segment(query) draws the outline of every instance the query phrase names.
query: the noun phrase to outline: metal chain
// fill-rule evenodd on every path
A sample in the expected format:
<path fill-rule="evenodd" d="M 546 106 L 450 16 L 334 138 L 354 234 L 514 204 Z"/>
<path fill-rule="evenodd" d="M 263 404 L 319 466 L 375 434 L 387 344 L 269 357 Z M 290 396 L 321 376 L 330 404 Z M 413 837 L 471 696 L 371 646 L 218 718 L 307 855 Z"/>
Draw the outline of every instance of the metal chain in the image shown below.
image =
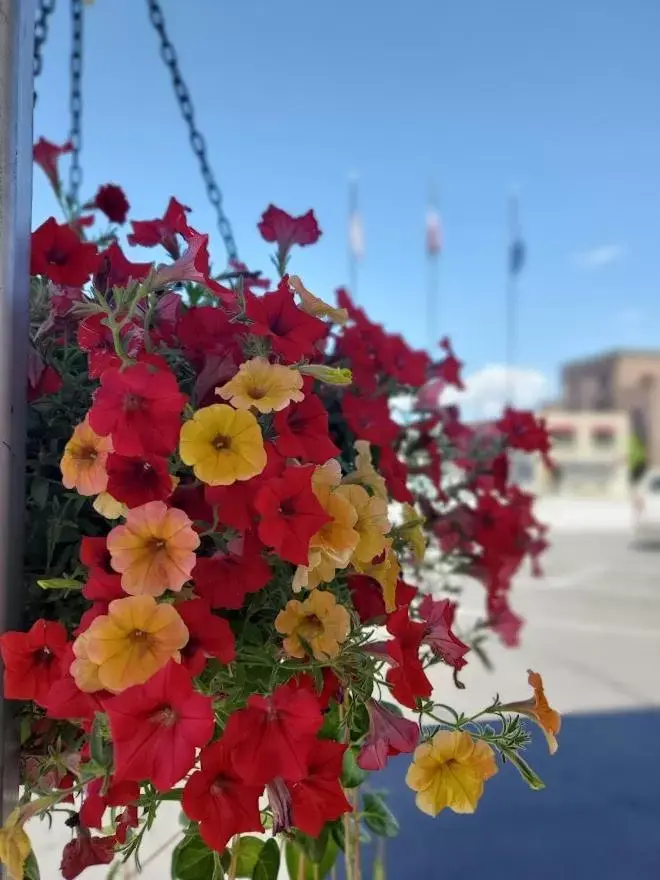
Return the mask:
<path fill-rule="evenodd" d="M 189 91 L 182 78 L 179 68 L 177 54 L 168 37 L 162 10 L 157 0 L 147 0 L 150 20 L 160 40 L 160 54 L 170 72 L 175 95 L 185 122 L 188 128 L 190 144 L 198 160 L 208 197 L 216 212 L 217 224 L 230 260 L 236 260 L 238 256 L 237 249 L 230 223 L 222 207 L 222 195 L 208 161 L 205 139 L 196 127 L 194 111 Z"/>
<path fill-rule="evenodd" d="M 70 126 L 69 139 L 73 147 L 69 173 L 69 199 L 73 210 L 77 210 L 79 206 L 79 192 L 82 179 L 82 170 L 80 162 L 80 155 L 82 144 L 82 131 L 81 127 L 82 107 L 83 36 L 83 0 L 71 0 L 72 43 L 70 61 Z"/>
<path fill-rule="evenodd" d="M 33 73 L 35 82 L 42 72 L 43 68 L 43 49 L 46 43 L 48 36 L 49 19 L 55 8 L 56 0 L 40 0 L 34 27 L 34 43 L 33 66 Z M 35 87 L 33 99 L 33 103 L 36 105 L 37 98 L 36 87 Z"/>

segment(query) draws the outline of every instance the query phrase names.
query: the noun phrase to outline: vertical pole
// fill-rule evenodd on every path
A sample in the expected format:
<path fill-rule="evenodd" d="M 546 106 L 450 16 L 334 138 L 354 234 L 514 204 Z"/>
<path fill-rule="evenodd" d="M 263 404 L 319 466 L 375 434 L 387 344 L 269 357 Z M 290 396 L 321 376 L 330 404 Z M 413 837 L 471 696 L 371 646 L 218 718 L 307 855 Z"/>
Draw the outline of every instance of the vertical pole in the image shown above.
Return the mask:
<path fill-rule="evenodd" d="M 360 256 L 362 231 L 361 226 L 361 219 L 359 215 L 358 194 L 358 178 L 356 174 L 351 174 L 349 178 L 348 209 L 348 268 L 349 292 L 354 303 L 358 302 L 358 263 Z"/>
<path fill-rule="evenodd" d="M 432 181 L 429 186 L 426 225 L 427 287 L 426 318 L 427 322 L 427 341 L 429 352 L 433 353 L 439 341 L 439 314 L 440 310 L 439 293 L 439 275 L 440 265 L 439 260 L 441 248 L 441 233 L 436 190 Z"/>
<path fill-rule="evenodd" d="M 32 168 L 33 56 L 35 0 L 0 0 L 0 631 L 17 625 L 21 604 L 22 576 L 22 530 L 24 503 L 24 463 L 27 369 L 27 349 L 29 326 L 29 261 L 31 210 Z M 10 706 L 3 701 L 0 705 L 0 782 L 3 820 L 13 807 L 18 790 L 18 747 Z"/>
<path fill-rule="evenodd" d="M 517 320 L 518 294 L 517 275 L 520 268 L 517 264 L 518 257 L 516 250 L 520 244 L 518 206 L 517 197 L 511 197 L 508 206 L 508 225 L 509 243 L 507 257 L 507 269 L 505 315 L 505 362 L 506 366 L 505 393 L 505 403 L 512 408 L 515 404 L 515 385 L 513 373 L 517 355 Z"/>

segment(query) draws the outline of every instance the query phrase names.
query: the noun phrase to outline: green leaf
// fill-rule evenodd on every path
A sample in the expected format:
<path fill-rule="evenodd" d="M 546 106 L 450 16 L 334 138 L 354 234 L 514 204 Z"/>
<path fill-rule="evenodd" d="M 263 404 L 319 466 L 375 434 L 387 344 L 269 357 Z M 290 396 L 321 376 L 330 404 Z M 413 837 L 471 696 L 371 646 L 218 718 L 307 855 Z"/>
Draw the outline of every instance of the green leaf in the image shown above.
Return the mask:
<path fill-rule="evenodd" d="M 363 797 L 363 810 L 362 819 L 370 830 L 375 834 L 385 837 L 395 837 L 399 833 L 400 827 L 397 819 L 386 804 L 382 795 L 377 793 L 366 793 Z"/>
<path fill-rule="evenodd" d="M 317 863 L 306 857 L 295 841 L 287 841 L 285 849 L 285 859 L 288 873 L 291 880 L 324 880 L 330 873 L 336 862 L 339 852 L 339 848 L 332 835 L 328 833 L 325 850 L 321 858 Z M 300 862 L 302 858 L 306 859 L 303 874 L 300 873 Z"/>
<path fill-rule="evenodd" d="M 368 777 L 368 771 L 362 770 L 357 764 L 357 760 L 358 749 L 350 748 L 346 750 L 343 759 L 343 764 L 341 780 L 343 788 L 355 788 L 361 785 Z"/>
<path fill-rule="evenodd" d="M 35 854 L 31 850 L 24 865 L 23 872 L 24 880 L 40 880 L 41 876 L 39 866 Z"/>
<path fill-rule="evenodd" d="M 277 842 L 271 838 L 265 844 L 262 849 L 252 875 L 252 880 L 277 880 L 280 864 L 280 852 Z"/>
<path fill-rule="evenodd" d="M 239 877 L 251 878 L 265 845 L 265 841 L 253 836 L 240 836 L 237 846 L 238 853 L 236 865 L 236 876 Z M 231 849 L 233 852 L 236 847 Z"/>
<path fill-rule="evenodd" d="M 345 851 L 345 831 L 342 819 L 330 825 L 332 837 L 341 851 Z M 362 844 L 367 844 L 371 842 L 372 838 L 364 824 L 359 823 L 359 842 Z M 353 819 L 350 824 L 351 836 L 355 832 Z"/>
<path fill-rule="evenodd" d="M 38 586 L 45 590 L 78 590 L 82 589 L 82 584 L 76 580 L 64 578 L 55 578 L 51 579 L 37 580 Z"/>
<path fill-rule="evenodd" d="M 48 500 L 49 490 L 48 480 L 42 477 L 35 477 L 32 481 L 30 487 L 30 497 L 39 509 L 43 510 L 46 506 Z"/>
<path fill-rule="evenodd" d="M 216 864 L 214 854 L 201 839 L 198 835 L 191 837 L 187 837 L 176 846 L 172 854 L 171 871 L 172 880 L 200 880 L 200 878 L 210 878 L 214 875 Z"/>
<path fill-rule="evenodd" d="M 332 830 L 331 826 L 326 825 L 322 830 L 318 837 L 314 838 L 299 831 L 295 833 L 295 843 L 309 861 L 315 864 L 319 864 L 322 860 L 328 845 L 328 842 L 331 837 Z"/>
<path fill-rule="evenodd" d="M 102 716 L 96 712 L 92 729 L 90 741 L 90 748 L 91 758 L 100 766 L 105 768 L 110 765 L 112 758 L 109 743 L 104 739 L 103 732 L 104 725 Z"/>

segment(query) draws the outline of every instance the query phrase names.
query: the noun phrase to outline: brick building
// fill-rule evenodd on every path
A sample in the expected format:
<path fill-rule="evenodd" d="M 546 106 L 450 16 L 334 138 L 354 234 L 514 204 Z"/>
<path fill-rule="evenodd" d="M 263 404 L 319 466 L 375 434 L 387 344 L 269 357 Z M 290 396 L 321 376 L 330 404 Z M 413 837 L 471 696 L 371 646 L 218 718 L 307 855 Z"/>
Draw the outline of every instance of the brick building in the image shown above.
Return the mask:
<path fill-rule="evenodd" d="M 571 411 L 623 411 L 628 413 L 632 432 L 640 438 L 646 448 L 648 464 L 660 466 L 660 350 L 650 351 L 621 350 L 566 364 L 562 371 L 562 408 Z"/>

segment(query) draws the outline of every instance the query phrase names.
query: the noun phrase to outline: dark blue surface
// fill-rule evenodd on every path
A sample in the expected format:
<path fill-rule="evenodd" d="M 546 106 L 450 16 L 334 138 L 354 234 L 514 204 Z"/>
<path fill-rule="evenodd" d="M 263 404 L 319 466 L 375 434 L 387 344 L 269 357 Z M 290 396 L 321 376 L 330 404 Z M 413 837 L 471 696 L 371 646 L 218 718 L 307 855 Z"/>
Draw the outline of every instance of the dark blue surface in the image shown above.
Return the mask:
<path fill-rule="evenodd" d="M 660 879 L 660 711 L 638 711 L 564 718 L 558 753 L 553 757 L 548 756 L 545 741 L 539 730 L 525 755 L 547 785 L 543 791 L 531 792 L 512 766 L 501 766 L 498 774 L 488 782 L 477 812 L 471 816 L 458 816 L 447 810 L 433 820 L 416 810 L 413 794 L 404 783 L 409 756 L 394 758 L 385 770 L 373 778 L 373 789 L 387 789 L 389 803 L 401 823 L 401 834 L 386 844 L 387 880 L 439 878 L 443 880 L 467 880 L 480 873 L 493 880 L 515 877 L 525 880 L 652 880 Z M 365 845 L 363 859 L 365 880 L 370 880 L 374 846 Z"/>

